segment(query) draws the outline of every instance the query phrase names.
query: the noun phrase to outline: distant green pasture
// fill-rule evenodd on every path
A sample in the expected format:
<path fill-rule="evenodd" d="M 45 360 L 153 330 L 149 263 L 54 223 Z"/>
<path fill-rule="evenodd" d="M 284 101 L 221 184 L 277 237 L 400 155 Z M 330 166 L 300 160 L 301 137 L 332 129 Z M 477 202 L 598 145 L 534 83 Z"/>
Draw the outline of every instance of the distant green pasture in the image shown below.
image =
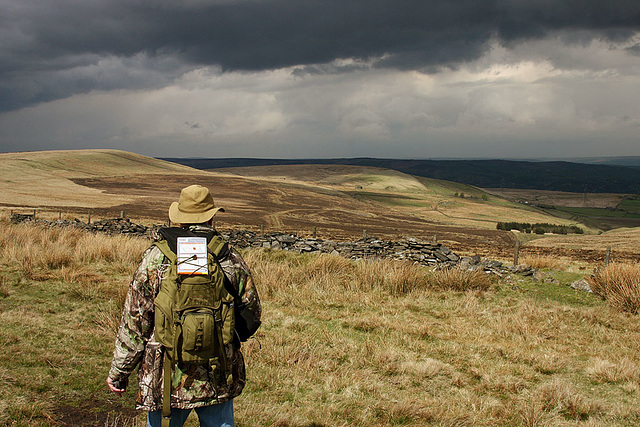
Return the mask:
<path fill-rule="evenodd" d="M 618 208 L 623 210 L 629 213 L 630 214 L 640 214 L 640 199 L 625 199 L 621 201 L 621 202 L 618 206 Z"/>
<path fill-rule="evenodd" d="M 556 209 L 567 212 L 577 215 L 587 217 L 614 218 L 622 218 L 626 216 L 627 212 L 623 211 L 613 210 L 609 210 L 601 208 L 592 208 L 570 207 L 556 207 Z"/>
<path fill-rule="evenodd" d="M 348 194 L 357 199 L 364 200 L 369 200 L 393 206 L 422 207 L 431 206 L 428 201 L 416 198 L 394 194 L 390 194 L 366 192 L 349 192 Z"/>

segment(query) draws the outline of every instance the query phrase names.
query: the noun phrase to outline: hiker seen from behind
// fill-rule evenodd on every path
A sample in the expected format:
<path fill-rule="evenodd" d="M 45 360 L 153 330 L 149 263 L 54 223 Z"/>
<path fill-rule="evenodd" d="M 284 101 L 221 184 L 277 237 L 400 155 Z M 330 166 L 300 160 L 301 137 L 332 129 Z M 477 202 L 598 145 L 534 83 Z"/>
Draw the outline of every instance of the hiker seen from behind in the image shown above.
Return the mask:
<path fill-rule="evenodd" d="M 191 411 L 195 410 L 202 427 L 225 427 L 234 425 L 233 401 L 241 394 L 246 382 L 245 364 L 240 344 L 251 337 L 260 325 L 261 306 L 250 270 L 239 253 L 219 236 L 213 225 L 214 214 L 225 211 L 216 206 L 209 190 L 199 185 L 193 185 L 182 189 L 178 202 L 170 204 L 169 219 L 178 226 L 161 228 L 153 243 L 144 253 L 141 261 L 133 276 L 125 302 L 120 326 L 116 337 L 114 355 L 106 383 L 110 390 L 121 395 L 126 390 L 129 377 L 137 367 L 138 389 L 135 403 L 137 409 L 146 411 L 149 427 L 178 427 L 183 425 Z"/>

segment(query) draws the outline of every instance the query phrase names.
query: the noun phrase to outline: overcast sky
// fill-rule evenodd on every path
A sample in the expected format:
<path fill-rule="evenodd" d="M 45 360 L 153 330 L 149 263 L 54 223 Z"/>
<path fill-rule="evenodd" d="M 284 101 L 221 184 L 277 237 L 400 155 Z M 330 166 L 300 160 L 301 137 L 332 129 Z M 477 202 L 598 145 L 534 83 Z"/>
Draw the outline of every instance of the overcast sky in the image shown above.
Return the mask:
<path fill-rule="evenodd" d="M 381 157 L 404 158 L 472 157 L 512 158 L 640 155 L 640 0 L 213 0 L 0 0 L 0 151 L 94 148 L 117 148 L 152 156 L 301 158 L 308 157 Z"/>

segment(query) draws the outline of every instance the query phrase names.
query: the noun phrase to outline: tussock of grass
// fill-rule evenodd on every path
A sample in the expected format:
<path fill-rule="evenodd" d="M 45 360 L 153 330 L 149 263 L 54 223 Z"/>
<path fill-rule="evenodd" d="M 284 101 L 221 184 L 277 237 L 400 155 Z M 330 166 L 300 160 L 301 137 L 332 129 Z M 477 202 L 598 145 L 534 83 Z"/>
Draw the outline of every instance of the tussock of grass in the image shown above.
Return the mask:
<path fill-rule="evenodd" d="M 93 396 L 84 417 L 98 422 L 109 416 L 103 425 L 135 425 L 128 417 L 117 412 L 130 405 L 122 401 L 112 401 L 112 397 L 102 391 L 116 329 L 118 325 L 128 281 L 137 262 L 148 241 L 134 238 L 97 236 L 73 229 L 47 229 L 26 225 L 10 225 L 0 220 L 0 321 L 3 325 L 0 341 L 0 425 L 48 426 L 58 424 L 66 412 L 75 411 L 76 403 L 87 402 L 87 396 Z M 102 415 L 92 415 L 91 409 Z"/>
<path fill-rule="evenodd" d="M 548 411 L 553 411 L 558 413 L 569 419 L 578 421 L 582 420 L 586 420 L 590 417 L 601 414 L 605 410 L 602 404 L 596 400 L 587 398 L 578 391 L 572 383 L 563 380 L 555 379 L 549 384 L 545 384 L 538 390 L 539 398 L 542 403 L 544 409 Z"/>
<path fill-rule="evenodd" d="M 631 382 L 640 383 L 640 368 L 626 357 L 616 364 L 609 361 L 595 358 L 587 368 L 587 372 L 593 381 L 599 383 L 610 383 Z"/>
<path fill-rule="evenodd" d="M 555 257 L 546 256 L 542 255 L 527 255 L 521 258 L 522 263 L 536 269 L 542 269 L 563 270 L 567 268 L 567 263 Z"/>
<path fill-rule="evenodd" d="M 629 264 L 613 263 L 603 268 L 599 269 L 590 277 L 586 279 L 592 291 L 607 301 L 619 310 L 633 314 L 637 314 L 640 308 L 640 264 Z"/>
<path fill-rule="evenodd" d="M 436 271 L 428 277 L 428 283 L 432 288 L 442 290 L 464 291 L 473 290 L 485 291 L 491 288 L 494 281 L 495 277 L 480 271 L 469 271 L 454 268 Z"/>

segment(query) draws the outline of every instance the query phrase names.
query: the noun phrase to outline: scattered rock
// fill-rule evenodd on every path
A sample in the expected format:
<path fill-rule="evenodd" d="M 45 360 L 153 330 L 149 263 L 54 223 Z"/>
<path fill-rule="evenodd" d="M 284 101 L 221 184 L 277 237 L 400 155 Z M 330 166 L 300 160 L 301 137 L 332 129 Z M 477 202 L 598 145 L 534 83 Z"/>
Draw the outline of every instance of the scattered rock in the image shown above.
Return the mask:
<path fill-rule="evenodd" d="M 569 285 L 572 288 L 581 291 L 592 293 L 592 291 L 587 281 L 583 279 L 574 282 Z"/>

